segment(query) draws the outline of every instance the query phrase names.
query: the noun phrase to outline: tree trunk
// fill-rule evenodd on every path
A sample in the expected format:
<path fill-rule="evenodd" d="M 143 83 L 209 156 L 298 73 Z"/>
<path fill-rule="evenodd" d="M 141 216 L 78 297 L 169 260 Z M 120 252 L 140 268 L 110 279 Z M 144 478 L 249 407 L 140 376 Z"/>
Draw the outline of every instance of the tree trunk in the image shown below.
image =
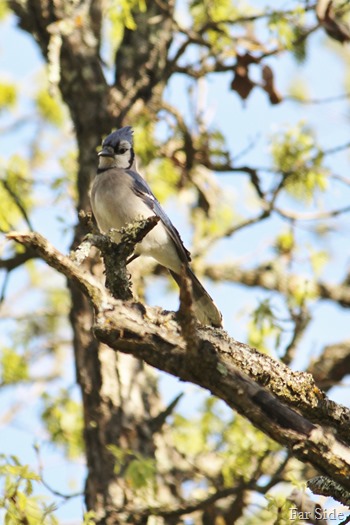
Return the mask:
<path fill-rule="evenodd" d="M 103 73 L 99 50 L 102 13 L 102 2 L 97 0 L 81 2 L 77 9 L 64 0 L 52 3 L 49 8 L 45 0 L 29 0 L 25 3 L 14 0 L 9 4 L 19 18 L 20 27 L 35 35 L 45 60 L 49 63 L 54 34 L 60 46 L 58 62 L 54 65 L 60 72 L 58 86 L 69 109 L 76 133 L 79 164 L 77 179 L 78 200 L 77 211 L 90 209 L 89 198 L 90 183 L 96 172 L 96 147 L 100 144 L 102 136 L 121 123 L 137 99 L 151 97 L 153 90 L 162 77 L 159 68 L 164 68 L 167 50 L 171 40 L 171 3 L 165 10 L 152 2 L 152 16 L 160 16 L 159 23 L 148 25 L 149 13 L 135 13 L 135 20 L 143 31 L 125 31 L 121 52 L 117 54 L 117 87 L 108 86 Z M 84 433 L 88 474 L 85 495 L 87 508 L 95 511 L 97 524 L 113 524 L 131 522 L 132 518 L 127 512 L 128 502 L 135 504 L 135 491 L 125 482 L 125 472 L 136 453 L 154 460 L 156 447 L 152 421 L 161 411 L 155 373 L 146 365 L 133 357 L 117 353 L 97 341 L 91 331 L 94 321 L 91 306 L 78 288 L 70 284 L 71 304 L 70 320 L 72 325 L 77 378 L 82 394 L 85 428 Z M 86 232 L 83 224 L 77 223 L 72 249 L 78 245 Z M 120 463 L 116 465 L 116 457 L 107 447 L 113 445 L 122 451 Z M 160 485 L 164 502 L 170 493 L 164 479 Z M 102 271 L 90 262 L 94 274 Z M 84 24 L 78 24 L 78 16 L 84 17 Z M 143 48 L 141 64 L 138 51 Z M 152 57 L 150 61 L 144 60 L 148 56 Z"/>

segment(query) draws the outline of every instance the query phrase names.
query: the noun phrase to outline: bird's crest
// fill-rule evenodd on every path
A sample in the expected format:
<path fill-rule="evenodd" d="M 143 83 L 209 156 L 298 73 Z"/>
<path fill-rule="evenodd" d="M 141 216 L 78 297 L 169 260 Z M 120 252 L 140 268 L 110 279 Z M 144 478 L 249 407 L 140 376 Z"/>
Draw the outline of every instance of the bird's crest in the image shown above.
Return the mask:
<path fill-rule="evenodd" d="M 133 130 L 131 126 L 125 126 L 127 127 L 120 128 L 120 129 L 113 132 L 106 137 L 103 142 L 103 146 L 110 146 L 114 148 L 115 148 L 118 143 L 122 140 L 126 140 L 127 141 L 132 145 L 133 145 Z"/>

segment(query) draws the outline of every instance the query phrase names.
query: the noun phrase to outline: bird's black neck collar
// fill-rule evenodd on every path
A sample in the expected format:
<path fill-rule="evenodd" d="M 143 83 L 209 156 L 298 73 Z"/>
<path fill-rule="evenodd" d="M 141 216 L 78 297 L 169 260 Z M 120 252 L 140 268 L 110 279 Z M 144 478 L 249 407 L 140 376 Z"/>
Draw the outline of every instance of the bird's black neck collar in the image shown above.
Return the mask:
<path fill-rule="evenodd" d="M 131 148 L 130 151 L 130 161 L 129 165 L 127 169 L 130 169 L 132 167 L 135 157 L 135 153 L 133 148 Z"/>
<path fill-rule="evenodd" d="M 103 168 L 97 168 L 97 175 L 98 175 L 112 168 L 110 167 L 105 167 Z"/>

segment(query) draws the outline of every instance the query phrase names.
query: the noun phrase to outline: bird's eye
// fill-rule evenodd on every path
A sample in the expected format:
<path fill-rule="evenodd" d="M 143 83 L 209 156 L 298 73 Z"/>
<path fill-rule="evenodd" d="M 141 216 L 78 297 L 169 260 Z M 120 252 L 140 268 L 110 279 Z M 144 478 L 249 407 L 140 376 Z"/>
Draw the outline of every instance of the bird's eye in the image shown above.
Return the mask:
<path fill-rule="evenodd" d="M 127 150 L 127 148 L 120 148 L 117 153 L 120 154 L 124 154 Z"/>

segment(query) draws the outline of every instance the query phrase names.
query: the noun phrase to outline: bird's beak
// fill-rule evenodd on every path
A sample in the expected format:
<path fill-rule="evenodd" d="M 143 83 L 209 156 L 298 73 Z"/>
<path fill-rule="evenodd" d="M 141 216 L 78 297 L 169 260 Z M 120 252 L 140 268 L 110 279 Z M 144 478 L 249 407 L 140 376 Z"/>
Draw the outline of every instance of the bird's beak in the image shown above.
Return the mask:
<path fill-rule="evenodd" d="M 114 152 L 112 148 L 108 146 L 105 146 L 99 153 L 98 151 L 98 156 L 101 157 L 114 157 Z"/>

